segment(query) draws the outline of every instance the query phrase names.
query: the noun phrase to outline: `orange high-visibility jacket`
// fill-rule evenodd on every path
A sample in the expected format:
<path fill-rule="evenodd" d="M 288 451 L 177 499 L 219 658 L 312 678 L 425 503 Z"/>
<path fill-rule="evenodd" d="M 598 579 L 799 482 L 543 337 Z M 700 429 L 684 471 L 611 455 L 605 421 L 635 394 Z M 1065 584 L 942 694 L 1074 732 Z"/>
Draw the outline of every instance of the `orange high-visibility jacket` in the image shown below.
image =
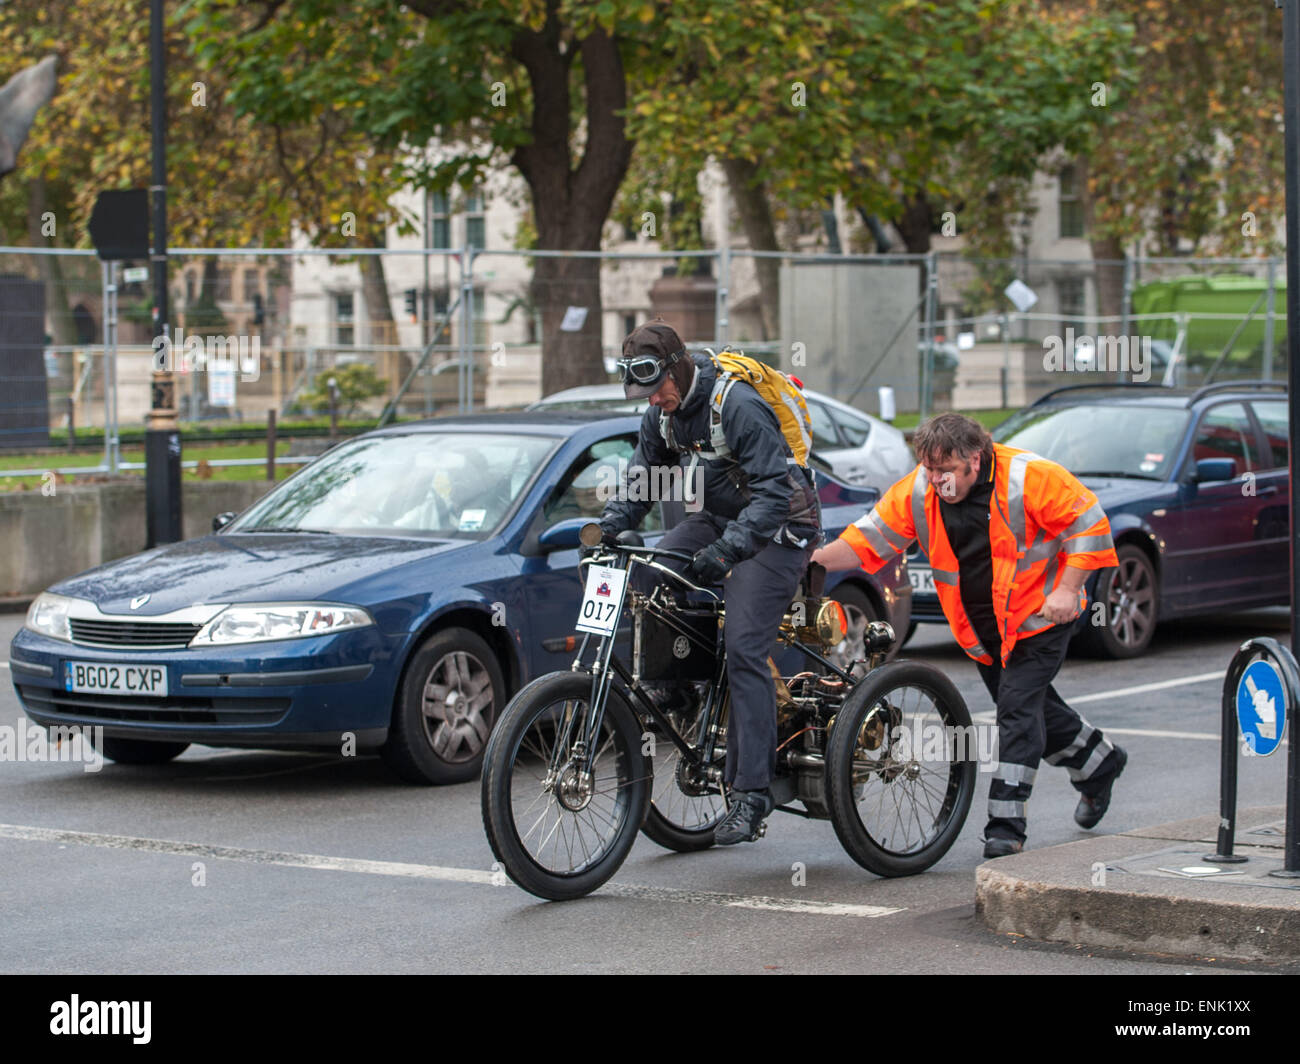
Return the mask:
<path fill-rule="evenodd" d="M 1036 615 L 1066 565 L 1089 570 L 1118 565 L 1107 517 L 1094 493 L 1061 466 L 1034 453 L 994 443 L 994 488 L 991 496 L 989 537 L 992 556 L 992 602 L 1002 641 L 1001 659 L 1004 666 L 1017 639 L 1044 631 L 1054 623 Z M 841 534 L 862 561 L 863 568 L 874 573 L 918 540 L 928 555 L 938 599 L 959 645 L 975 661 L 992 665 L 992 656 L 982 647 L 962 605 L 958 581 L 958 561 L 944 529 L 938 494 L 920 466 L 892 486 L 872 511 Z M 1086 607 L 1086 594 L 1080 589 L 1080 610 Z"/>

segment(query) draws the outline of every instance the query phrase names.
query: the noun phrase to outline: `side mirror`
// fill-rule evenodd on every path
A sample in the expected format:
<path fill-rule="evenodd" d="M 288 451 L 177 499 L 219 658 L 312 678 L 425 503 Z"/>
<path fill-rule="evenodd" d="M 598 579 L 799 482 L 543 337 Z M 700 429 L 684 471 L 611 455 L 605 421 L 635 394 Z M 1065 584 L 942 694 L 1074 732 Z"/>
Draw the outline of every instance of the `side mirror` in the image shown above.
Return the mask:
<path fill-rule="evenodd" d="M 214 517 L 212 523 L 212 530 L 215 532 L 219 531 L 234 520 L 237 515 L 236 512 L 230 511 L 219 513 Z"/>
<path fill-rule="evenodd" d="M 1219 482 L 1233 480 L 1236 475 L 1236 463 L 1233 459 L 1219 458 L 1197 460 L 1195 471 L 1195 479 L 1197 483 Z"/>
<path fill-rule="evenodd" d="M 538 538 L 538 545 L 543 554 L 561 550 L 578 549 L 580 545 L 579 533 L 584 526 L 590 523 L 590 518 L 577 517 L 563 520 L 545 530 Z"/>

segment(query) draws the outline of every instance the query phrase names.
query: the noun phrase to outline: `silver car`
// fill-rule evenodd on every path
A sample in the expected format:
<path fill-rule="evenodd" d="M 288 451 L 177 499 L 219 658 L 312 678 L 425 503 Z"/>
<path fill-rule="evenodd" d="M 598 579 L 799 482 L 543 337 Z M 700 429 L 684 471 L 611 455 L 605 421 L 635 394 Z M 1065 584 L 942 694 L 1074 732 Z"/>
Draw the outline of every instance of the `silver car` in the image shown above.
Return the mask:
<path fill-rule="evenodd" d="M 816 391 L 805 389 L 803 393 L 812 422 L 813 450 L 839 478 L 853 485 L 874 487 L 882 493 L 913 469 L 916 464 L 901 431 L 885 422 Z M 648 406 L 647 400 L 626 400 L 621 384 L 616 383 L 576 387 L 555 393 L 529 405 L 530 410 L 552 407 L 563 409 L 597 408 L 642 413 Z"/>

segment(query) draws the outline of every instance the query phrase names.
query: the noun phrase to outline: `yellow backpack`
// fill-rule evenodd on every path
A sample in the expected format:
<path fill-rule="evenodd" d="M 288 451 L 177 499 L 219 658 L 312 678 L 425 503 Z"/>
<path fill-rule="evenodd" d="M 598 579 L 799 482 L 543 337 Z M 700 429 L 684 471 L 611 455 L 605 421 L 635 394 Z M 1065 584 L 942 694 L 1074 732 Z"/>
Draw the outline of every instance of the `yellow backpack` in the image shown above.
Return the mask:
<path fill-rule="evenodd" d="M 806 468 L 811 447 L 812 422 L 800 387 L 788 375 L 739 352 L 726 349 L 718 353 L 708 352 L 718 370 L 718 376 L 710 397 L 711 415 L 711 439 L 713 450 L 720 457 L 729 457 L 731 453 L 722 430 L 721 408 L 732 386 L 738 381 L 749 383 L 772 408 L 794 456 L 794 463 Z"/>

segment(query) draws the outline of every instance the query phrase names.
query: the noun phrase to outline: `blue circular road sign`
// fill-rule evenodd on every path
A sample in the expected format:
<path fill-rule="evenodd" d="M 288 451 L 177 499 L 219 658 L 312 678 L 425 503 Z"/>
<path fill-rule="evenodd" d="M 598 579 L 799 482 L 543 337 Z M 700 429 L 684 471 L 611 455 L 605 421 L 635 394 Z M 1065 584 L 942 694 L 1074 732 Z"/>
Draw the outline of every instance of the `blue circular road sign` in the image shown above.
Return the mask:
<path fill-rule="evenodd" d="M 1249 665 L 1243 673 L 1237 685 L 1236 704 L 1239 725 L 1243 738 L 1255 754 L 1265 756 L 1277 750 L 1285 731 L 1287 704 L 1284 682 L 1276 666 L 1271 661 L 1257 660 Z"/>

